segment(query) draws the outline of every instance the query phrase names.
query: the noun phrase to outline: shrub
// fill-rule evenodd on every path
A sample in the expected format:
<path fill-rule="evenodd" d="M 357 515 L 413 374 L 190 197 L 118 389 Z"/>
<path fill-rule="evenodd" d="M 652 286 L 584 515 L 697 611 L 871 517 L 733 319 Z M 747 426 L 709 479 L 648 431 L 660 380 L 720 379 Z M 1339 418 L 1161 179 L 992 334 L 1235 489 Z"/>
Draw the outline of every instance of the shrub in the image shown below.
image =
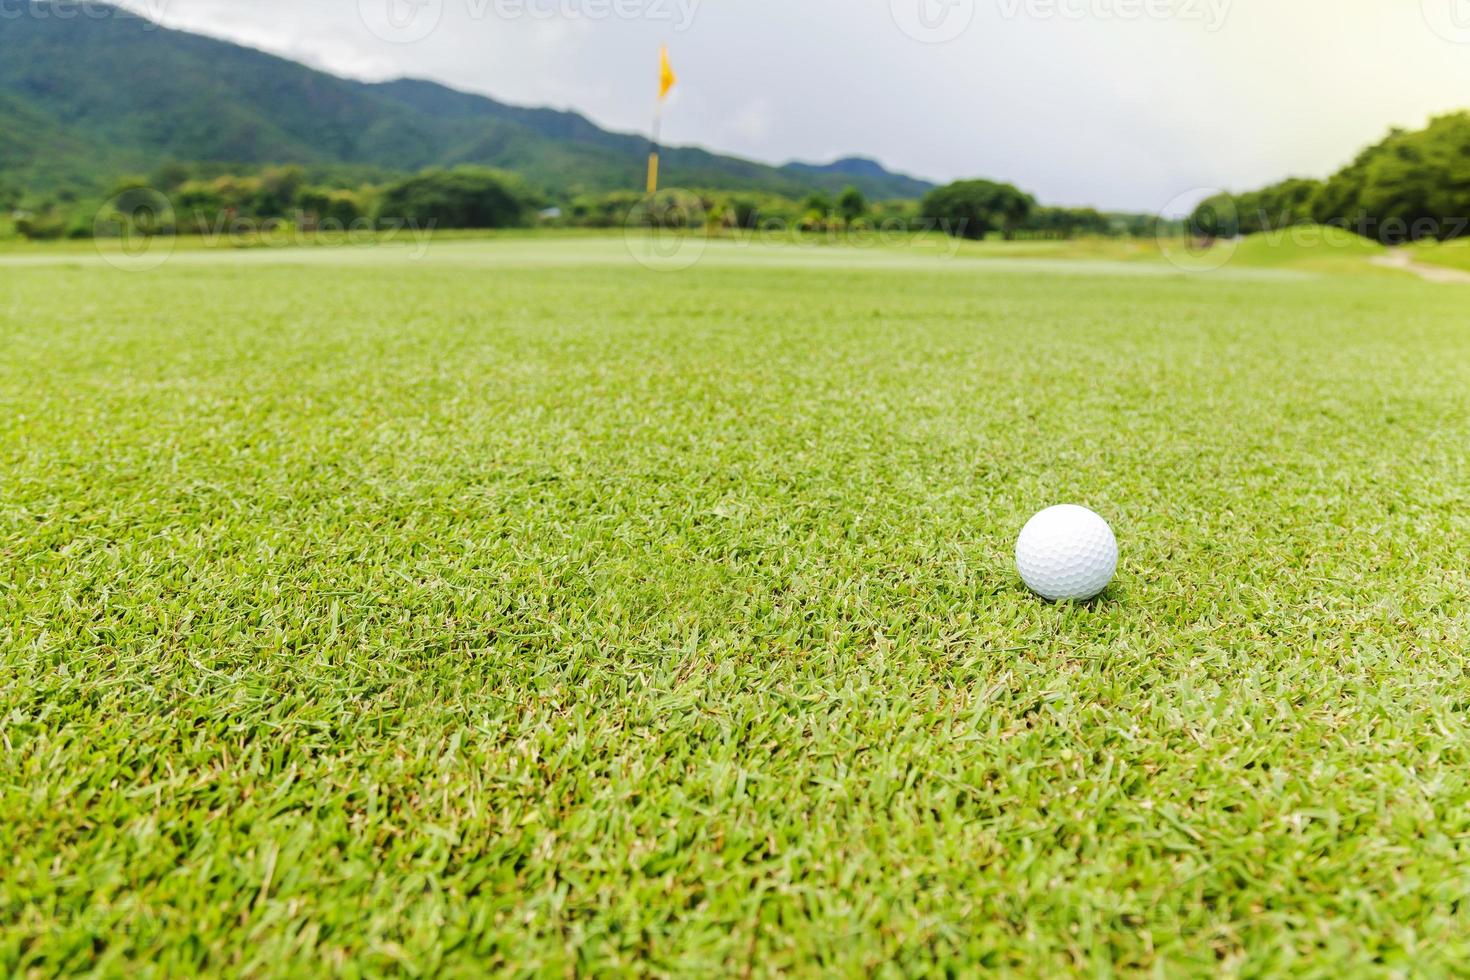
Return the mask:
<path fill-rule="evenodd" d="M 379 221 L 408 221 L 420 226 L 453 229 L 521 227 L 528 225 L 538 203 L 514 176 L 483 168 L 460 168 L 446 171 L 430 171 L 389 186 L 384 192 L 378 208 Z"/>

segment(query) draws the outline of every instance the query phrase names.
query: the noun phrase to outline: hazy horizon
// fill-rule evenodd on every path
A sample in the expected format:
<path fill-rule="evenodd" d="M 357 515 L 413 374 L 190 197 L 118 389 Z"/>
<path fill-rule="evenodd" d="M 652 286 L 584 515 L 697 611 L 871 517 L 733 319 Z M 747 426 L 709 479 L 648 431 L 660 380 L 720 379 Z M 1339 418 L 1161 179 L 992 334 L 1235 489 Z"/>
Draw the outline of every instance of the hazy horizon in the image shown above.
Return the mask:
<path fill-rule="evenodd" d="M 770 163 L 870 156 L 893 170 L 937 181 L 979 176 L 1011 181 L 1051 203 L 1146 211 L 1177 210 L 1211 188 L 1246 189 L 1293 175 L 1326 176 L 1394 126 L 1415 127 L 1470 100 L 1470 0 L 1300 0 L 1289 8 L 1266 0 L 852 0 L 842 9 L 837 1 L 721 0 L 293 0 L 126 0 L 125 5 L 169 26 L 235 41 L 341 75 L 365 80 L 418 77 L 515 104 L 574 110 L 611 130 L 644 132 L 649 123 L 657 46 L 668 42 L 681 80 L 665 115 L 664 140 Z"/>

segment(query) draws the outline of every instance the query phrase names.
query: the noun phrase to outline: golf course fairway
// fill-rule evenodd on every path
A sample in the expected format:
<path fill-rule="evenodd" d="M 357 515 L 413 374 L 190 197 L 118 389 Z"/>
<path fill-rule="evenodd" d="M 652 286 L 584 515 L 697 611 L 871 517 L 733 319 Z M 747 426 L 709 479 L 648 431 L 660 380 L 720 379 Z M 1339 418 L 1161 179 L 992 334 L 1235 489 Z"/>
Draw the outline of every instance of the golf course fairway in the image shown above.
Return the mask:
<path fill-rule="evenodd" d="M 151 965 L 161 975 L 372 971 L 475 976 L 483 966 L 583 973 L 899 975 L 934 965 L 1042 976 L 1452 973 L 1470 960 L 1470 354 L 1469 291 L 1369 265 L 1351 273 L 1242 262 L 1193 276 L 1155 258 L 984 258 L 984 249 L 710 247 L 678 274 L 647 269 L 620 237 L 524 238 L 389 247 L 179 251 L 147 273 L 114 270 L 88 248 L 17 249 L 0 256 L 0 687 L 0 971 L 19 975 Z M 1032 513 L 1063 502 L 1092 508 L 1115 529 L 1122 560 L 1109 590 L 1089 604 L 1047 604 L 1026 591 L 1013 566 L 1015 537 Z"/>

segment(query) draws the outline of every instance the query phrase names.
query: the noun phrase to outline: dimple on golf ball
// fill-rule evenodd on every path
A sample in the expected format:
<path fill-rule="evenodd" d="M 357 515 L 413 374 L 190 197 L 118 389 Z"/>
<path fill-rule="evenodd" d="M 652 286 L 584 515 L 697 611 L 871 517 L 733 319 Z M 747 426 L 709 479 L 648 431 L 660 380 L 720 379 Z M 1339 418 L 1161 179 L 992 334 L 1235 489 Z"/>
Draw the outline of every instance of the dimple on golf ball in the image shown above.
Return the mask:
<path fill-rule="evenodd" d="M 1100 594 L 1114 578 L 1119 558 L 1118 547 L 1113 531 L 1104 519 L 1089 509 L 1073 505 L 1062 505 L 1044 510 L 1029 521 L 1021 532 L 1016 548 L 1017 566 L 1024 582 L 1033 592 L 1050 601 L 1089 600 Z"/>

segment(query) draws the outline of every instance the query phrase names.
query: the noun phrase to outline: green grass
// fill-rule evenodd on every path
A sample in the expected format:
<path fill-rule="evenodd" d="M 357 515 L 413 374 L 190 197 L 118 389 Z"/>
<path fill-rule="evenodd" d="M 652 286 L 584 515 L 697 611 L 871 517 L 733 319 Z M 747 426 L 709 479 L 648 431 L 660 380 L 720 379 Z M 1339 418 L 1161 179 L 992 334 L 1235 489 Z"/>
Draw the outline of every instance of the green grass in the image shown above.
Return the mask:
<path fill-rule="evenodd" d="M 151 274 L 116 273 L 84 255 L 39 252 L 0 271 L 0 851 L 0 969 L 9 974 L 631 973 L 899 974 L 989 967 L 1015 974 L 1436 975 L 1470 961 L 1470 558 L 1470 338 L 1461 291 L 1398 277 L 1329 277 L 1255 269 L 1188 277 L 1153 265 L 943 260 L 918 254 L 716 248 L 682 275 L 644 271 L 614 242 L 505 241 L 435 245 L 420 263 L 393 249 L 183 254 Z M 1040 507 L 1067 501 L 1091 505 L 1115 523 L 1124 556 L 1118 581 L 1093 605 L 1045 605 L 1023 592 L 1009 556 L 1016 531 Z"/>
<path fill-rule="evenodd" d="M 844 265 L 952 258 L 1006 262 L 1025 260 L 1028 265 L 1087 260 L 1095 271 L 1108 263 L 1123 271 L 1123 266 L 1156 267 L 1155 272 L 1198 272 L 1224 266 L 1235 270 L 1268 269 L 1301 273 L 1400 277 L 1407 274 L 1373 265 L 1371 260 L 1386 254 L 1383 246 L 1340 229 L 1311 225 L 1282 230 L 1237 241 L 1220 241 L 1203 254 L 1183 239 L 1093 237 L 1065 240 L 965 241 L 937 233 L 863 229 L 848 231 L 804 232 L 798 229 L 764 230 L 724 229 L 707 233 L 708 248 L 725 261 L 785 265 L 812 259 Z M 429 245 L 459 247 L 474 243 L 518 244 L 535 262 L 604 264 L 620 231 L 562 228 L 432 231 L 415 228 L 316 232 L 274 228 L 166 238 L 160 247 L 187 258 L 202 252 L 263 250 L 278 253 L 290 249 L 353 246 L 352 252 L 381 247 L 409 250 L 417 257 Z M 29 242 L 0 230 L 0 257 L 22 257 L 49 265 L 66 256 L 89 262 L 99 253 L 116 254 L 121 246 L 115 239 Z M 1442 246 L 1450 255 L 1453 263 L 1454 244 Z M 508 260 L 503 249 L 493 261 Z M 626 260 L 626 251 L 620 248 L 615 257 Z M 477 252 L 472 261 L 487 260 Z"/>
<path fill-rule="evenodd" d="M 1340 228 L 1308 224 L 1288 227 L 1250 236 L 1238 242 L 1223 243 L 1217 247 L 1228 251 L 1231 265 L 1273 268 L 1288 268 L 1317 273 L 1333 274 L 1394 276 L 1401 274 L 1375 267 L 1368 261 L 1385 254 L 1385 248 L 1376 242 Z"/>
<path fill-rule="evenodd" d="M 1413 247 L 1415 261 L 1443 266 L 1464 271 L 1470 271 L 1470 238 L 1462 238 L 1446 242 L 1435 242 L 1419 243 Z"/>

